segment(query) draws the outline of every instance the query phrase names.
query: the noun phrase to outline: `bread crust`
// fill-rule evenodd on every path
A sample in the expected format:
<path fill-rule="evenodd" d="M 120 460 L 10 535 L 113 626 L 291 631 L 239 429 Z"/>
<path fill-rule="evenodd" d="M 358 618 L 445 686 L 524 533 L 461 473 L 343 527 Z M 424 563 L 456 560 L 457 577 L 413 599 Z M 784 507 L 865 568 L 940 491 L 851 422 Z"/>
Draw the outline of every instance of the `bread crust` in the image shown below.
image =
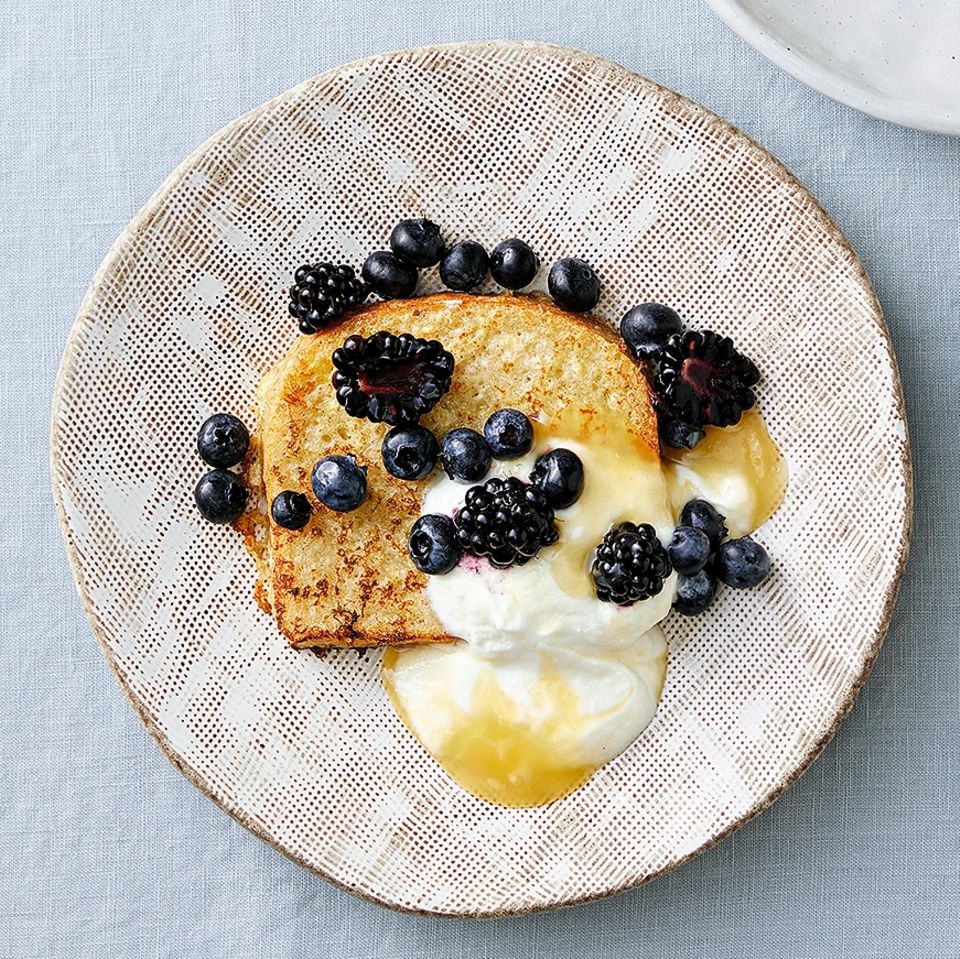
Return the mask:
<path fill-rule="evenodd" d="M 457 425 L 479 429 L 492 411 L 509 405 L 547 423 L 572 410 L 589 417 L 592 412 L 615 413 L 655 457 L 658 453 L 657 430 L 646 380 L 614 331 L 597 318 L 565 313 L 540 295 L 436 293 L 425 297 L 372 303 L 314 336 L 299 336 L 287 355 L 265 374 L 258 388 L 255 437 L 243 467 L 252 505 L 237 524 L 258 566 L 255 597 L 294 647 L 363 647 L 452 641 L 424 596 L 427 578 L 413 567 L 407 552 L 408 531 L 420 512 L 425 483 L 404 482 L 385 473 L 379 450 L 387 426 L 348 416 L 337 403 L 331 383 L 333 350 L 351 333 L 369 335 L 381 329 L 441 341 L 457 360 L 451 390 L 421 422 L 439 437 Z M 317 458 L 332 453 L 351 453 L 367 468 L 368 498 L 358 509 L 341 515 L 318 504 L 310 487 L 310 473 Z M 303 531 L 284 530 L 270 520 L 268 504 L 284 488 L 306 492 L 316 511 Z"/>

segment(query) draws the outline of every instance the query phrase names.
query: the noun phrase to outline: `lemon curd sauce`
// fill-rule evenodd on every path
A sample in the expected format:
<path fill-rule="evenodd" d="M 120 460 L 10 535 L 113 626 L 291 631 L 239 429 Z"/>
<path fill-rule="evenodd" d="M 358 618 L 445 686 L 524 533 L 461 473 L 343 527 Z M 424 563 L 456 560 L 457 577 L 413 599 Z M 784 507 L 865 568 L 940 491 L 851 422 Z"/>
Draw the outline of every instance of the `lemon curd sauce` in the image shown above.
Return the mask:
<path fill-rule="evenodd" d="M 496 463 L 490 475 L 527 477 L 537 455 L 563 445 L 581 457 L 585 474 L 584 490 L 575 505 L 555 513 L 560 539 L 523 566 L 499 570 L 485 561 L 466 556 L 450 574 L 430 577 L 426 593 L 445 630 L 461 639 L 453 644 L 387 650 L 382 665 L 383 683 L 401 720 L 455 782 L 476 796 L 503 806 L 534 806 L 553 801 L 583 785 L 598 768 L 630 746 L 654 718 L 665 680 L 668 656 L 666 640 L 658 624 L 670 613 L 677 579 L 672 573 L 659 594 L 624 608 L 597 600 L 590 571 L 595 548 L 611 526 L 625 520 L 653 525 L 664 544 L 669 540 L 681 507 L 691 498 L 707 498 L 726 516 L 732 537 L 751 532 L 771 515 L 785 495 L 786 465 L 758 410 L 750 410 L 735 427 L 709 430 L 695 450 L 666 450 L 663 460 L 616 416 L 582 410 L 536 426 L 534 449 L 523 459 Z M 439 474 L 426 489 L 422 512 L 454 515 L 466 488 Z"/>

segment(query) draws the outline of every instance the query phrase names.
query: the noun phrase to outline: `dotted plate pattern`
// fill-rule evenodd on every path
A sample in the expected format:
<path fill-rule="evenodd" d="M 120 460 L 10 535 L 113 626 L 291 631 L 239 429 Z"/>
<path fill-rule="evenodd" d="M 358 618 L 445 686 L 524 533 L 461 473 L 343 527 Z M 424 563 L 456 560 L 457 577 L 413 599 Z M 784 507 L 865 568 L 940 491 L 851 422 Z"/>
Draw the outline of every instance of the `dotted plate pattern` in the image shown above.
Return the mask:
<path fill-rule="evenodd" d="M 67 344 L 53 405 L 52 465 L 55 496 L 81 596 L 96 635 L 138 713 L 177 767 L 239 821 L 291 857 L 350 891 L 395 908 L 455 915 L 495 915 L 573 903 L 643 883 L 709 846 L 768 804 L 814 759 L 849 709 L 883 639 L 906 555 L 912 505 L 909 450 L 898 372 L 877 300 L 852 249 L 808 192 L 768 153 L 705 109 L 614 64 L 579 51 L 528 43 L 480 43 L 413 50 L 379 56 L 321 75 L 240 118 L 202 146 L 177 169 L 120 236 L 92 283 Z M 253 600 L 254 565 L 236 533 L 206 524 L 195 511 L 192 489 L 204 469 L 193 447 L 198 424 L 213 411 L 232 410 L 249 421 L 258 378 L 286 351 L 295 335 L 284 292 L 295 265 L 322 256 L 359 264 L 403 215 L 428 215 L 451 237 L 493 243 L 513 234 L 529 240 L 547 265 L 563 254 L 592 261 L 604 283 L 598 313 L 613 320 L 643 299 L 669 302 L 692 324 L 730 333 L 765 373 L 760 404 L 789 464 L 791 483 L 783 507 L 758 535 L 776 560 L 771 579 L 755 591 L 724 590 L 708 616 L 667 619 L 671 666 L 657 718 L 636 743 L 573 795 L 546 807 L 519 811 L 486 804 L 456 787 L 400 724 L 379 683 L 379 654 L 293 652 Z M 428 271 L 420 289 L 437 289 L 436 271 Z"/>

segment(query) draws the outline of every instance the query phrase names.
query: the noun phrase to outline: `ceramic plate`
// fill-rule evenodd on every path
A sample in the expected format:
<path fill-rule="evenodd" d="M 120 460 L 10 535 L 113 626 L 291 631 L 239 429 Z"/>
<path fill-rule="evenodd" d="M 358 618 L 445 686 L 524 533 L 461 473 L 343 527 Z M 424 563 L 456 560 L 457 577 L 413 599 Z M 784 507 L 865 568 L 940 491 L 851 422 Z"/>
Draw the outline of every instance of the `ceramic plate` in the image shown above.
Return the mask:
<path fill-rule="evenodd" d="M 581 52 L 536 44 L 483 43 L 410 50 L 349 64 L 311 80 L 232 123 L 183 162 L 120 236 L 94 279 L 69 338 L 53 403 L 53 478 L 68 552 L 92 627 L 133 706 L 175 765 L 242 824 L 304 865 L 350 891 L 396 908 L 453 915 L 493 915 L 574 903 L 643 883 L 710 845 L 771 802 L 813 760 L 849 709 L 883 640 L 907 548 L 911 493 L 908 445 L 898 375 L 880 308 L 856 255 L 810 194 L 764 150 L 705 109 L 615 64 Z M 548 264 L 561 255 L 585 256 L 603 279 L 599 314 L 613 321 L 638 300 L 669 301 L 692 324 L 730 333 L 765 373 L 760 403 L 789 464 L 791 483 L 784 505 L 758 535 L 775 558 L 775 571 L 760 590 L 723 592 L 709 616 L 667 619 L 671 663 L 659 715 L 637 742 L 573 795 L 540 809 L 505 809 L 477 800 L 454 785 L 401 725 L 381 688 L 378 654 L 293 652 L 253 600 L 254 566 L 235 533 L 204 523 L 195 510 L 192 490 L 203 469 L 194 449 L 197 426 L 212 411 L 231 410 L 249 418 L 258 379 L 295 339 L 284 292 L 294 266 L 321 255 L 356 263 L 383 244 L 393 223 L 415 213 L 444 223 L 448 237 L 472 237 L 489 246 L 509 235 L 525 236 Z"/>
<path fill-rule="evenodd" d="M 792 76 L 838 101 L 878 117 L 921 130 L 958 135 L 960 131 L 960 4 L 953 0 L 811 0 L 707 0 L 717 13 L 747 42 Z"/>

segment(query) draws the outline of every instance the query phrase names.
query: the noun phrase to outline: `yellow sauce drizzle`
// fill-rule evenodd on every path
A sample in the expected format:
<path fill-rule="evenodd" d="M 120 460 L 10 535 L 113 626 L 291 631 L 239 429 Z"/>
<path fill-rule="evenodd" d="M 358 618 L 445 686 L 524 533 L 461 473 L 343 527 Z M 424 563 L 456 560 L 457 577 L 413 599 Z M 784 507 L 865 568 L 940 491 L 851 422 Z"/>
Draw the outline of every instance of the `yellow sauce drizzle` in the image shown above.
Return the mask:
<path fill-rule="evenodd" d="M 473 795 L 502 806 L 527 807 L 542 805 L 567 795 L 588 780 L 598 767 L 578 760 L 584 726 L 577 694 L 547 658 L 543 657 L 539 674 L 530 690 L 533 712 L 541 721 L 531 725 L 528 713 L 504 694 L 491 669 L 482 672 L 473 689 L 468 711 L 462 710 L 448 697 L 436 706 L 444 716 L 448 731 L 444 740 L 431 754 L 454 781 Z M 384 655 L 382 670 L 384 685 L 398 714 L 409 730 L 414 728 L 396 692 L 393 673 L 402 650 L 388 649 Z"/>
<path fill-rule="evenodd" d="M 738 424 L 725 428 L 707 427 L 705 438 L 692 450 L 663 449 L 664 465 L 674 511 L 676 516 L 687 501 L 702 495 L 697 488 L 718 487 L 727 478 L 734 476 L 746 483 L 751 494 L 752 512 L 739 523 L 733 518 L 727 519 L 731 536 L 740 536 L 754 531 L 771 517 L 782 501 L 786 491 L 788 478 L 786 463 L 780 450 L 770 435 L 759 409 L 755 407 L 744 413 Z"/>
<path fill-rule="evenodd" d="M 708 427 L 705 439 L 692 451 L 663 450 L 663 466 L 644 442 L 609 411 L 568 410 L 549 424 L 536 424 L 540 440 L 546 431 L 552 446 L 563 445 L 564 438 L 589 442 L 591 462 L 576 524 L 564 524 L 565 547 L 551 559 L 552 572 L 563 589 L 574 597 L 593 596 L 589 570 L 593 549 L 609 525 L 611 500 L 623 501 L 624 511 L 614 522 L 646 516 L 677 516 L 685 502 L 703 495 L 698 488 L 716 488 L 732 476 L 750 490 L 753 509 L 740 523 L 728 521 L 731 537 L 751 532 L 772 516 L 784 497 L 788 471 L 782 454 L 769 433 L 758 408 L 745 413 L 738 425 L 723 429 Z M 523 807 L 542 805 L 572 792 L 589 779 L 600 765 L 583 761 L 581 748 L 587 725 L 576 693 L 547 656 L 541 656 L 539 671 L 528 692 L 533 706 L 525 709 L 505 694 L 495 676 L 495 663 L 482 671 L 472 690 L 468 709 L 461 709 L 449 688 L 440 687 L 435 698 L 436 715 L 443 717 L 444 734 L 441 743 L 423 744 L 452 779 L 473 795 L 502 806 Z M 395 674 L 403 656 L 416 657 L 417 650 L 388 649 L 383 656 L 382 673 L 384 685 L 401 721 L 416 735 L 416 728 L 397 691 Z"/>
<path fill-rule="evenodd" d="M 589 445 L 590 457 L 583 493 L 577 503 L 577 519 L 575 525 L 566 519 L 562 510 L 556 516 L 562 539 L 562 549 L 553 549 L 550 562 L 554 577 L 563 590 L 574 598 L 594 598 L 594 586 L 589 573 L 595 547 L 610 526 L 628 520 L 635 520 L 638 515 L 667 516 L 670 508 L 664 494 L 664 478 L 660 462 L 646 442 L 631 429 L 625 429 L 622 416 L 607 410 L 565 410 L 548 424 L 536 424 L 538 444 L 549 438 L 551 448 L 563 446 L 566 439 Z M 611 504 L 621 503 L 623 507 L 611 514 Z"/>

